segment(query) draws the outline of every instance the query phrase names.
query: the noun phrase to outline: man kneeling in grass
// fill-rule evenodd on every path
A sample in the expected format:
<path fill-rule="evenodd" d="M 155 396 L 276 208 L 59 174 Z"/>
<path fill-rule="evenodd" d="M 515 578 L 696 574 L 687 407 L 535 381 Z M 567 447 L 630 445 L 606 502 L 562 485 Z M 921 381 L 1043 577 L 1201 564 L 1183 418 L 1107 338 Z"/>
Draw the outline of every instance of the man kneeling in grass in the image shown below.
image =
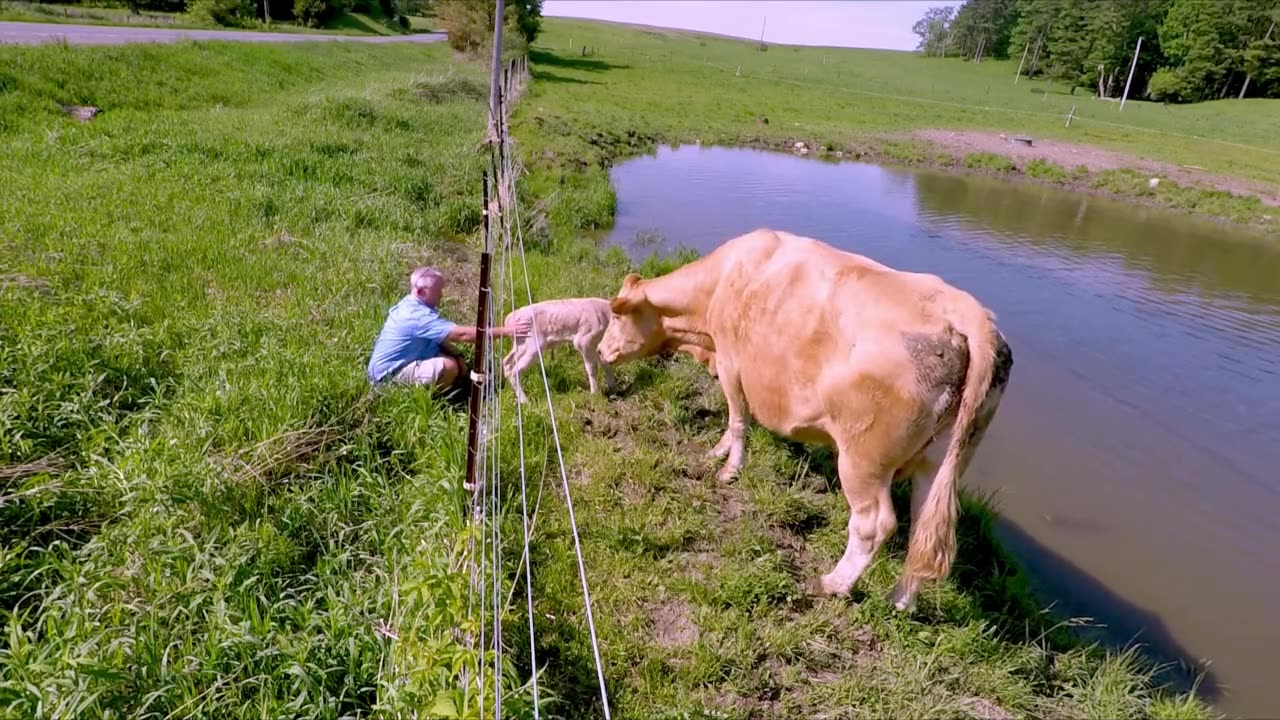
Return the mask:
<path fill-rule="evenodd" d="M 460 379 L 468 379 L 466 362 L 450 343 L 455 342 L 475 343 L 479 335 L 478 327 L 459 325 L 442 317 L 437 309 L 447 280 L 437 269 L 430 267 L 417 267 L 410 276 L 410 292 L 391 308 L 373 348 L 367 370 L 370 381 L 376 384 L 389 379 L 399 382 L 432 386 L 444 392 L 451 390 Z M 486 332 L 488 338 L 525 336 L 531 331 L 531 321 L 526 319 L 512 326 L 489 327 Z"/>

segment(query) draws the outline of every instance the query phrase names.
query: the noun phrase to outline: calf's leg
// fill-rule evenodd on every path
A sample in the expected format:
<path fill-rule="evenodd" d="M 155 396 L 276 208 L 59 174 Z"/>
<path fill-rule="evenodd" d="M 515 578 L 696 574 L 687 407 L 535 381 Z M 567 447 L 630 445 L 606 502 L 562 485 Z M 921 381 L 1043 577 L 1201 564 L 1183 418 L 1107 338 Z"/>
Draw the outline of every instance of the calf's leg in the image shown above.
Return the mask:
<path fill-rule="evenodd" d="M 590 392 L 596 395 L 599 391 L 597 376 L 601 361 L 595 345 L 590 337 L 579 336 L 574 339 L 573 344 L 583 358 Z"/>
<path fill-rule="evenodd" d="M 537 348 L 532 339 L 527 339 L 519 345 L 518 351 L 508 370 L 504 358 L 504 372 L 512 384 L 515 391 L 518 402 L 522 404 L 527 403 L 528 399 L 522 387 L 520 380 L 521 373 L 532 363 L 538 352 Z M 516 349 L 511 352 L 516 353 Z"/>

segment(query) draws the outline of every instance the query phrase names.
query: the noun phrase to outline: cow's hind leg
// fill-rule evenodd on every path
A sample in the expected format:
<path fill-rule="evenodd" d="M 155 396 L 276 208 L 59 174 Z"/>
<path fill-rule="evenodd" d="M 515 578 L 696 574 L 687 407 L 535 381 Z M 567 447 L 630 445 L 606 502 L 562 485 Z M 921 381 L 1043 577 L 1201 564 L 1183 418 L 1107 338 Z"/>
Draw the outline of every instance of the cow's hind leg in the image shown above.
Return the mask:
<path fill-rule="evenodd" d="M 831 572 L 821 577 L 821 587 L 826 594 L 846 596 L 870 563 L 883 542 L 892 535 L 897 525 L 890 495 L 891 475 L 880 473 L 861 463 L 854 453 L 841 449 L 838 455 L 839 476 L 843 492 L 850 507 L 847 547 L 843 555 Z"/>
<path fill-rule="evenodd" d="M 910 481 L 912 485 L 912 496 L 910 510 L 913 522 L 920 517 L 920 509 L 931 491 L 939 464 L 927 454 L 934 443 L 929 443 L 895 473 L 894 481 Z M 890 601 L 898 610 L 907 610 L 914 607 L 914 601 L 922 579 L 909 574 L 904 568 L 904 573 L 899 579 L 890 594 Z"/>

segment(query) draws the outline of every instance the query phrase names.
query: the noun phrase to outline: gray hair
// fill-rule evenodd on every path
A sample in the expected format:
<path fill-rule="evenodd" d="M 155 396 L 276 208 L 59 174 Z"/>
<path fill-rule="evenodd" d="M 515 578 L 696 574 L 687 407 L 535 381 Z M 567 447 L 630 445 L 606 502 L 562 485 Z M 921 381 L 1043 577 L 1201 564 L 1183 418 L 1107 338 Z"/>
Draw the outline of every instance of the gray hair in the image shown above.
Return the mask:
<path fill-rule="evenodd" d="M 433 267 L 418 267 L 412 273 L 410 277 L 410 288 L 414 291 L 425 289 L 433 288 L 443 283 L 444 279 L 442 273 L 437 269 Z"/>

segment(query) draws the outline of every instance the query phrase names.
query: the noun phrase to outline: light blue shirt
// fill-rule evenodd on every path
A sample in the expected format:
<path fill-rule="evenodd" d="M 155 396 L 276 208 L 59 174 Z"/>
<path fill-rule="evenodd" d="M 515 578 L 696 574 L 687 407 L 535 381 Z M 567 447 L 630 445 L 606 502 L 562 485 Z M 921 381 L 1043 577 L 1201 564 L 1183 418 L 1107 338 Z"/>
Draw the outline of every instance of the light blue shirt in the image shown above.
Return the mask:
<path fill-rule="evenodd" d="M 433 358 L 441 354 L 441 346 L 456 324 L 441 317 L 437 309 L 422 302 L 410 293 L 389 309 L 385 323 L 375 342 L 367 370 L 369 379 L 376 383 L 398 371 L 410 362 Z"/>

